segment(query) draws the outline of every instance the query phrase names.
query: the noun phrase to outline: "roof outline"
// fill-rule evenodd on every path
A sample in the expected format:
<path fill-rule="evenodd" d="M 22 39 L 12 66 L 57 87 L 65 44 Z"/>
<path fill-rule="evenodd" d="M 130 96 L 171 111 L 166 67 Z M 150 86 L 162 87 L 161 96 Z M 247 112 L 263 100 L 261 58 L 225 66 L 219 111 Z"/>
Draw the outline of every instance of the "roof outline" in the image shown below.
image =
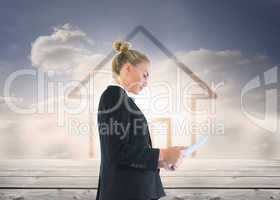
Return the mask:
<path fill-rule="evenodd" d="M 170 59 L 174 62 L 176 66 L 180 68 L 183 71 L 195 82 L 199 84 L 199 85 L 202 89 L 207 91 L 208 95 L 209 96 L 201 95 L 193 95 L 195 98 L 200 99 L 213 99 L 217 98 L 217 96 L 216 92 L 211 89 L 207 84 L 186 65 L 182 62 L 170 51 L 149 31 L 142 25 L 137 25 L 129 34 L 128 33 L 124 39 L 124 40 L 128 41 L 132 40 L 134 36 L 135 36 L 139 33 L 141 33 L 145 36 L 157 47 Z M 80 81 L 81 85 L 85 85 L 89 80 L 92 75 L 97 71 L 104 67 L 109 60 L 115 55 L 115 50 L 111 50 L 109 54 L 98 63 L 94 69 L 89 72 L 89 73 L 85 78 Z M 80 87 L 75 87 L 69 94 L 69 96 L 72 96 L 79 88 Z"/>

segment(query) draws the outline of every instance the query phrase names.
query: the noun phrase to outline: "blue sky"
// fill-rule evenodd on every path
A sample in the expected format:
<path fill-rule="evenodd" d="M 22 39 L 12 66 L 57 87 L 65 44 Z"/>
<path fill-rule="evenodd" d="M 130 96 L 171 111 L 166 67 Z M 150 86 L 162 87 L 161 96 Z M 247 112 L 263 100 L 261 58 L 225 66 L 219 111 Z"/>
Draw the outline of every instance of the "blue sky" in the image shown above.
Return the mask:
<path fill-rule="evenodd" d="M 30 45 L 34 40 L 38 36 L 50 33 L 52 27 L 68 23 L 78 26 L 102 45 L 102 42 L 114 40 L 115 37 L 124 35 L 135 27 L 136 25 L 141 24 L 151 31 L 164 43 L 173 51 L 180 50 L 189 50 L 201 48 L 201 47 L 214 50 L 233 49 L 239 50 L 250 55 L 257 53 L 263 54 L 269 56 L 275 63 L 279 63 L 280 51 L 279 52 L 280 43 L 278 38 L 280 34 L 279 8 L 280 4 L 278 0 L 232 1 L 224 1 L 220 0 L 208 1 L 195 0 L 181 1 L 81 1 L 33 1 L 13 1 L 2 1 L 0 11 L 0 22 L 1 26 L 0 33 L 1 39 L 0 60 L 7 62 L 14 62 L 19 61 L 25 63 L 29 63 L 26 59 L 30 51 Z"/>
<path fill-rule="evenodd" d="M 197 50 L 201 48 L 217 51 L 226 50 L 240 51 L 246 57 L 260 55 L 268 57 L 269 65 L 263 67 L 269 68 L 280 63 L 280 29 L 279 12 L 280 4 L 278 0 L 231 1 L 215 0 L 211 1 L 191 0 L 161 1 L 157 0 L 153 1 L 75 1 L 71 0 L 49 1 L 2 1 L 0 9 L 0 44 L 0 60 L 3 76 L 15 70 L 32 66 L 29 58 L 31 50 L 31 45 L 39 36 L 50 35 L 55 27 L 68 23 L 79 28 L 95 41 L 95 52 L 106 54 L 111 50 L 111 42 L 127 34 L 137 25 L 142 25 L 150 31 L 173 52 Z M 247 74 L 242 81 L 246 82 L 253 76 L 265 70 L 234 68 L 235 79 L 240 74 Z"/>
<path fill-rule="evenodd" d="M 73 66 L 74 73 L 80 70 L 77 66 L 93 65 L 102 57 L 112 50 L 112 42 L 125 36 L 137 26 L 142 25 L 148 30 L 184 63 L 188 65 L 206 80 L 211 81 L 230 81 L 230 87 L 221 92 L 221 96 L 228 100 L 235 110 L 236 116 L 240 116 L 240 91 L 247 82 L 271 68 L 280 64 L 280 2 L 276 0 L 213 0 L 209 1 L 195 0 L 182 0 L 164 1 L 160 0 L 148 1 L 138 1 L 126 0 L 116 1 L 62 0 L 56 1 L 52 0 L 44 1 L 31 0 L 25 1 L 6 0 L 1 2 L 0 9 L 0 95 L 2 99 L 7 98 L 2 95 L 5 80 L 8 75 L 19 69 L 48 69 L 64 71 L 58 78 L 65 79 L 64 74 L 65 70 L 62 66 Z M 23 79 L 14 86 L 15 96 L 21 97 L 29 103 L 34 103 L 33 91 L 36 86 L 33 81 Z M 258 113 L 262 111 L 264 90 L 249 98 L 251 109 Z M 11 119 L 14 114 L 8 111 L 2 104 L 1 109 L 7 118 Z M 242 126 L 237 123 L 235 128 L 231 126 L 227 129 L 232 133 Z M 64 43 L 62 38 L 70 36 L 71 43 Z M 266 137 L 267 141 L 273 141 L 272 137 Z M 250 102 L 257 99 L 258 105 Z M 64 51 L 64 45 L 70 48 Z M 3 130 L 8 125 L 2 125 Z M 53 50 L 57 52 L 43 52 Z M 8 122 L 12 125 L 16 122 Z M 230 153 L 234 155 L 233 149 Z M 268 148 L 265 144 L 263 148 Z"/>

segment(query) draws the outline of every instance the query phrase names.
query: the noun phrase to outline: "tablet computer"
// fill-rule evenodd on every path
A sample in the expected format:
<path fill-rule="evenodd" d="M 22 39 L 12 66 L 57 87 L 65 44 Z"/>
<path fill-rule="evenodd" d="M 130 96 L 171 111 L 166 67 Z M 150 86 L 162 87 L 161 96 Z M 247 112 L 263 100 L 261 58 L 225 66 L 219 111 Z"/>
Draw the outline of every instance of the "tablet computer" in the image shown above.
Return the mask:
<path fill-rule="evenodd" d="M 185 149 L 183 155 L 184 158 L 189 156 L 196 151 L 205 144 L 209 137 L 210 136 L 202 136 L 198 141 L 198 142 Z M 175 168 L 172 164 L 170 167 L 171 170 L 175 170 Z"/>
<path fill-rule="evenodd" d="M 205 144 L 208 139 L 209 136 L 202 136 L 198 141 L 198 142 L 185 149 L 183 155 L 185 157 L 191 156 L 190 155 L 196 151 Z"/>

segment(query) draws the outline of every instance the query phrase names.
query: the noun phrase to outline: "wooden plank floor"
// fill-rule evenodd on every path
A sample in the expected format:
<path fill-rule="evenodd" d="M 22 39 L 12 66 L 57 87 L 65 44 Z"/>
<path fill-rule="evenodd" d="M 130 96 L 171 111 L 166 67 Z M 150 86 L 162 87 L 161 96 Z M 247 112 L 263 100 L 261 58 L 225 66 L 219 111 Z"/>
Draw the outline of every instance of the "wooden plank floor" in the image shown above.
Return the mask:
<path fill-rule="evenodd" d="M 177 199 L 205 199 L 209 200 L 232 199 L 280 199 L 280 160 L 230 160 L 190 159 L 184 161 L 183 165 L 175 172 L 161 170 L 161 175 L 167 196 L 162 200 Z M 0 160 L 0 200 L 5 199 L 23 200 L 48 199 L 56 200 L 73 199 L 95 199 L 99 169 L 99 162 L 95 160 Z"/>

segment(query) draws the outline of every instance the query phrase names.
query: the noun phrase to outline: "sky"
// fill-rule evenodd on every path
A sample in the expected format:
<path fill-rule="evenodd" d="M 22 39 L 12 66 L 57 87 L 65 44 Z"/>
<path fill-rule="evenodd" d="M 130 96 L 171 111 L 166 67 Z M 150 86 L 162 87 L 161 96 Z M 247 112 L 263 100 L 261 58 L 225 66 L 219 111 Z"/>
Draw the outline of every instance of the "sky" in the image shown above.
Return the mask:
<path fill-rule="evenodd" d="M 63 81 L 83 78 L 99 61 L 112 50 L 112 42 L 117 39 L 121 39 L 133 30 L 136 26 L 141 25 L 149 31 L 181 61 L 202 77 L 207 83 L 213 82 L 226 82 L 225 86 L 219 91 L 221 99 L 219 110 L 223 113 L 219 116 L 225 123 L 227 136 L 213 140 L 201 154 L 202 157 L 232 157 L 245 156 L 254 158 L 273 157 L 278 157 L 280 153 L 276 147 L 280 132 L 272 133 L 258 126 L 247 118 L 242 111 L 240 103 L 241 93 L 247 83 L 260 76 L 260 82 L 265 85 L 266 77 L 272 79 L 277 70 L 265 76 L 263 73 L 280 65 L 280 12 L 280 2 L 276 0 L 240 0 L 230 1 L 220 0 L 204 1 L 200 0 L 148 1 L 76 1 L 72 0 L 48 1 L 37 1 L 33 0 L 25 1 L 6 0 L 1 2 L 0 11 L 0 88 L 2 143 L 13 144 L 28 145 L 34 136 L 34 132 L 42 132 L 37 137 L 39 143 L 25 153 L 27 155 L 41 157 L 53 155 L 59 157 L 74 157 L 85 156 L 86 153 L 74 152 L 73 146 L 82 144 L 87 140 L 82 138 L 79 144 L 72 141 L 76 139 L 65 139 L 63 128 L 55 127 L 56 121 L 48 114 L 43 116 L 20 115 L 10 110 L 6 105 L 6 101 L 15 102 L 20 106 L 30 106 L 39 103 L 36 95 L 37 85 L 36 79 L 24 78 L 16 81 L 12 86 L 11 96 L 5 96 L 4 87 L 11 74 L 19 70 L 52 70 L 58 73 L 50 80 Z M 273 101 L 266 101 L 265 94 L 266 86 L 261 86 L 247 96 L 245 102 L 249 110 L 256 116 L 264 112 L 265 103 L 272 105 Z M 146 50 L 153 56 L 157 54 L 152 47 L 141 38 L 132 45 Z M 14 149 L 8 145 L 0 156 L 5 157 L 23 156 L 20 149 Z M 154 57 L 155 66 L 164 66 L 168 62 L 161 57 Z M 218 147 L 226 143 L 231 145 L 223 155 Z M 57 150 L 54 154 L 44 138 L 49 138 L 49 144 L 56 145 Z M 273 115 L 273 109 L 279 112 L 278 99 L 275 106 L 269 110 L 268 115 Z M 46 129 L 47 124 L 54 126 L 52 137 Z M 246 131 L 256 133 L 251 143 L 250 134 Z M 65 150 L 59 145 L 67 140 Z M 278 87 L 279 83 L 275 82 L 269 89 Z M 240 151 L 235 153 L 236 144 L 240 146 Z M 34 121 L 38 122 L 35 127 L 30 128 Z M 37 154 L 33 152 L 42 152 Z"/>

